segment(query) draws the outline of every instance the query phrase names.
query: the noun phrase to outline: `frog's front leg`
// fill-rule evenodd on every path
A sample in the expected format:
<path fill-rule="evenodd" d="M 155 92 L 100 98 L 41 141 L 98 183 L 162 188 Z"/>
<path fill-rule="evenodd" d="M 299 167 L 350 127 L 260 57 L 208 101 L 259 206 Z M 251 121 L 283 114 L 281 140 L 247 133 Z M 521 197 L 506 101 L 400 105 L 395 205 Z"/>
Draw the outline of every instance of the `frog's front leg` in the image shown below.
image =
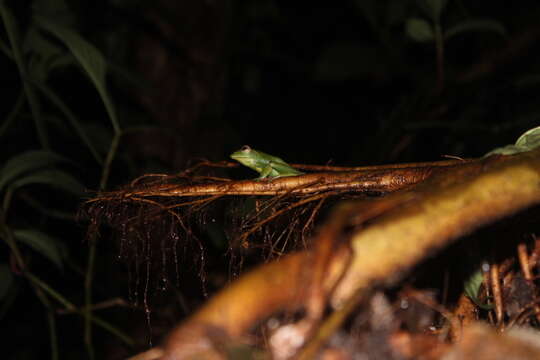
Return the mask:
<path fill-rule="evenodd" d="M 273 168 L 270 162 L 269 164 L 264 167 L 260 173 L 259 179 L 267 178 L 267 177 L 271 176 L 273 171 Z"/>

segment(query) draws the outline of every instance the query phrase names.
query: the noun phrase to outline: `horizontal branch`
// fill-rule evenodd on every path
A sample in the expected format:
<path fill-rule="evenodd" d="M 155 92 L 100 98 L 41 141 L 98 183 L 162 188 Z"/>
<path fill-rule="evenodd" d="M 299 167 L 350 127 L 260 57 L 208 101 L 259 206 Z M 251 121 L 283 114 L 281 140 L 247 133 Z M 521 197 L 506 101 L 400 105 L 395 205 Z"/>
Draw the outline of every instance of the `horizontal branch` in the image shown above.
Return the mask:
<path fill-rule="evenodd" d="M 269 179 L 262 179 L 231 181 L 222 181 L 199 184 L 170 184 L 142 185 L 104 194 L 88 201 L 89 203 L 98 201 L 117 200 L 127 200 L 131 198 L 152 197 L 182 197 L 227 195 L 248 196 L 272 196 L 285 194 L 300 195 L 330 191 L 366 193 L 387 193 L 406 188 L 423 181 L 433 175 L 443 172 L 468 171 L 479 171 L 485 162 L 485 159 L 458 161 L 453 160 L 430 164 L 426 163 L 357 168 L 363 170 L 347 171 L 338 171 L 315 173 Z M 493 157 L 491 161 L 501 161 L 502 157 Z"/>

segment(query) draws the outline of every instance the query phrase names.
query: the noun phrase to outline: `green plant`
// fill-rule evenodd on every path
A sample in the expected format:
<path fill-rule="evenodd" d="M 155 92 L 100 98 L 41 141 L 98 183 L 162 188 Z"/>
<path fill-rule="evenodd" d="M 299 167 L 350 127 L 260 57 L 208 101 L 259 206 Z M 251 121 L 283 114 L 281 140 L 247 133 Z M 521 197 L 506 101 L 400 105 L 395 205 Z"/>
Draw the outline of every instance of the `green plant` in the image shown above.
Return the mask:
<path fill-rule="evenodd" d="M 103 54 L 69 25 L 72 15 L 64 1 L 32 1 L 29 17 L 26 26 L 21 26 L 12 8 L 4 1 L 0 1 L 0 15 L 8 42 L 0 41 L 0 49 L 7 64 L 17 69 L 19 80 L 13 79 L 13 88 L 19 87 L 20 91 L 0 127 L 0 138 L 4 145 L 2 155 L 3 164 L 0 168 L 0 195 L 2 202 L 0 213 L 0 236 L 10 252 L 0 265 L 0 298 L 2 306 L 0 315 L 4 316 L 22 290 L 13 274 L 18 273 L 29 283 L 34 295 L 46 309 L 49 329 L 52 359 L 59 359 L 59 350 L 56 319 L 58 309 L 80 314 L 85 320 L 85 341 L 89 357 L 93 359 L 92 323 L 113 334 L 126 344 L 133 345 L 133 340 L 109 323 L 93 314 L 92 294 L 96 245 L 94 239 L 90 239 L 84 286 L 84 304 L 77 305 L 63 292 L 54 288 L 42 274 L 49 272 L 48 266 L 57 267 L 60 279 L 70 258 L 66 242 L 75 230 L 77 208 L 84 194 L 85 186 L 104 189 L 109 179 L 111 164 L 115 157 L 122 132 L 115 107 L 106 85 L 107 63 Z M 74 67 L 81 70 L 90 81 L 104 106 L 111 130 L 107 129 L 99 117 L 83 120 L 80 116 L 82 112 L 73 108 L 53 85 L 54 75 L 59 72 L 71 71 Z M 102 168 L 99 185 L 88 180 L 84 186 L 80 181 L 84 161 Z M 99 145 L 106 138 L 110 141 L 106 149 Z M 42 256 L 46 262 L 33 259 Z M 80 86 L 77 82 L 71 82 L 72 87 Z M 60 18 L 59 12 L 67 16 Z"/>
<path fill-rule="evenodd" d="M 408 36 L 413 40 L 417 42 L 433 42 L 436 48 L 437 80 L 437 89 L 441 92 L 444 86 L 444 44 L 451 38 L 460 34 L 477 31 L 498 33 L 502 36 L 506 36 L 507 32 L 504 26 L 500 22 L 490 19 L 465 19 L 451 26 L 445 27 L 441 18 L 443 12 L 448 4 L 448 0 L 416 0 L 416 5 L 423 13 L 426 18 L 416 17 L 411 17 L 406 20 L 406 31 Z"/>

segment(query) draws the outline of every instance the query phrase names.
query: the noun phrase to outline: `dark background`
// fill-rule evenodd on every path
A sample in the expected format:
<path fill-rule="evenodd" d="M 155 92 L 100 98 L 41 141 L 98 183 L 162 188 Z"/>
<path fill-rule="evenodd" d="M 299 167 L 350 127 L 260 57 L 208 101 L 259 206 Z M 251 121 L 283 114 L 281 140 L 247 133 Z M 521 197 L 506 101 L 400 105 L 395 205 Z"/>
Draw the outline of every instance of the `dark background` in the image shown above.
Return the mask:
<path fill-rule="evenodd" d="M 1 104 L 1 158 L 4 164 L 26 151 L 43 149 L 28 100 L 19 107 L 15 105 L 26 84 L 46 84 L 69 107 L 103 159 L 110 150 L 114 131 L 97 90 L 61 40 L 36 25 L 37 14 L 70 28 L 100 50 L 107 62 L 107 85 L 123 132 L 103 189 L 112 190 L 147 172 L 178 172 L 202 159 L 220 161 L 245 144 L 295 163 L 349 165 L 365 165 L 442 160 L 445 155 L 477 158 L 497 146 L 513 143 L 521 133 L 538 125 L 540 116 L 540 5 L 535 1 L 498 1 L 360 0 L 299 2 L 277 1 L 158 0 L 154 1 L 102 0 L 93 1 L 19 0 L 4 3 L 14 20 L 28 73 L 23 76 L 9 52 L 14 46 L 5 26 L 1 28 L 2 52 L 0 58 Z M 89 242 L 85 241 L 87 222 L 74 218 L 83 200 L 99 189 L 105 166 L 96 161 L 62 111 L 40 91 L 37 96 L 49 139 L 49 149 L 73 161 L 62 168 L 91 192 L 76 198 L 64 189 L 40 183 L 15 191 L 9 208 L 2 211 L 2 238 L 19 227 L 35 229 L 57 240 L 38 240 L 46 249 L 54 248 L 62 259 L 63 269 L 55 268 L 44 250 L 21 243 L 20 249 L 30 271 L 79 307 L 84 303 L 84 277 L 93 272 L 94 303 L 117 297 L 128 298 L 127 271 L 117 258 L 119 249 L 106 228 L 97 244 L 96 259 L 88 260 Z M 60 358 L 87 358 L 82 316 L 57 314 L 63 307 L 49 295 L 49 308 L 17 267 L 12 248 L 7 242 L 0 244 L 2 268 L 1 306 L 2 328 L 10 332 L 4 338 L 6 358 L 44 358 L 51 353 L 50 315 L 55 316 Z M 98 327 L 94 331 L 93 347 L 97 358 L 117 359 L 147 347 L 150 331 L 154 344 L 180 318 L 197 306 L 202 294 L 196 277 L 185 276 L 178 291 L 153 298 L 153 326 L 148 326 L 142 303 L 110 308 L 98 314 L 136 340 L 131 348 Z M 437 23 L 443 33 L 460 27 L 463 31 L 437 44 L 429 37 L 419 42 L 421 34 L 406 31 L 413 18 L 420 19 L 432 30 Z M 238 178 L 254 176 L 251 171 L 236 170 L 224 174 Z M 45 39 L 35 45 L 27 35 L 37 29 Z M 433 16 L 430 5 L 444 3 L 439 18 Z M 47 205 L 45 212 L 32 205 L 31 199 Z M 39 64 L 45 66 L 40 78 L 34 70 Z M 184 273 L 197 272 L 196 267 L 185 265 Z M 54 56 L 45 50 L 44 43 L 55 48 Z M 218 262 L 213 271 L 226 273 Z M 54 217 L 53 208 L 65 216 Z"/>

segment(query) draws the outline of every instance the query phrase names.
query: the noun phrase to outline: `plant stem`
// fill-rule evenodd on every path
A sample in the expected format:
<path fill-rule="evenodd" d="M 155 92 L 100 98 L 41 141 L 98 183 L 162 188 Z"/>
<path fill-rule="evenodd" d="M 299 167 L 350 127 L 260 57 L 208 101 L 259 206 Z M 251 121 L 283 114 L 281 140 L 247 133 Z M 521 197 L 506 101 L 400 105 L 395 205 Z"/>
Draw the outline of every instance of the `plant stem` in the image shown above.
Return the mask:
<path fill-rule="evenodd" d="M 99 185 L 100 192 L 104 190 L 106 186 L 110 173 L 110 169 L 118 147 L 121 138 L 123 133 L 120 131 L 115 133 L 109 151 L 105 160 L 102 176 L 100 182 L 100 187 Z"/>
<path fill-rule="evenodd" d="M 84 340 L 88 353 L 90 360 L 94 359 L 94 352 L 92 344 L 92 298 L 92 289 L 94 266 L 95 262 L 96 240 L 94 236 L 89 240 L 90 246 L 88 257 L 87 268 L 85 279 L 85 309 L 83 310 L 85 321 Z"/>
<path fill-rule="evenodd" d="M 92 299 L 93 277 L 95 261 L 96 245 L 96 237 L 92 236 L 89 240 L 90 249 L 89 250 L 85 280 L 85 303 L 84 314 L 85 318 L 84 333 L 84 339 L 90 360 L 94 359 L 94 352 L 92 344 L 92 321 L 94 318 L 92 315 Z M 106 157 L 99 188 L 101 193 L 105 189 L 110 173 L 111 165 L 116 153 L 122 134 L 122 132 L 115 126 L 115 134 L 111 143 L 111 146 Z"/>

